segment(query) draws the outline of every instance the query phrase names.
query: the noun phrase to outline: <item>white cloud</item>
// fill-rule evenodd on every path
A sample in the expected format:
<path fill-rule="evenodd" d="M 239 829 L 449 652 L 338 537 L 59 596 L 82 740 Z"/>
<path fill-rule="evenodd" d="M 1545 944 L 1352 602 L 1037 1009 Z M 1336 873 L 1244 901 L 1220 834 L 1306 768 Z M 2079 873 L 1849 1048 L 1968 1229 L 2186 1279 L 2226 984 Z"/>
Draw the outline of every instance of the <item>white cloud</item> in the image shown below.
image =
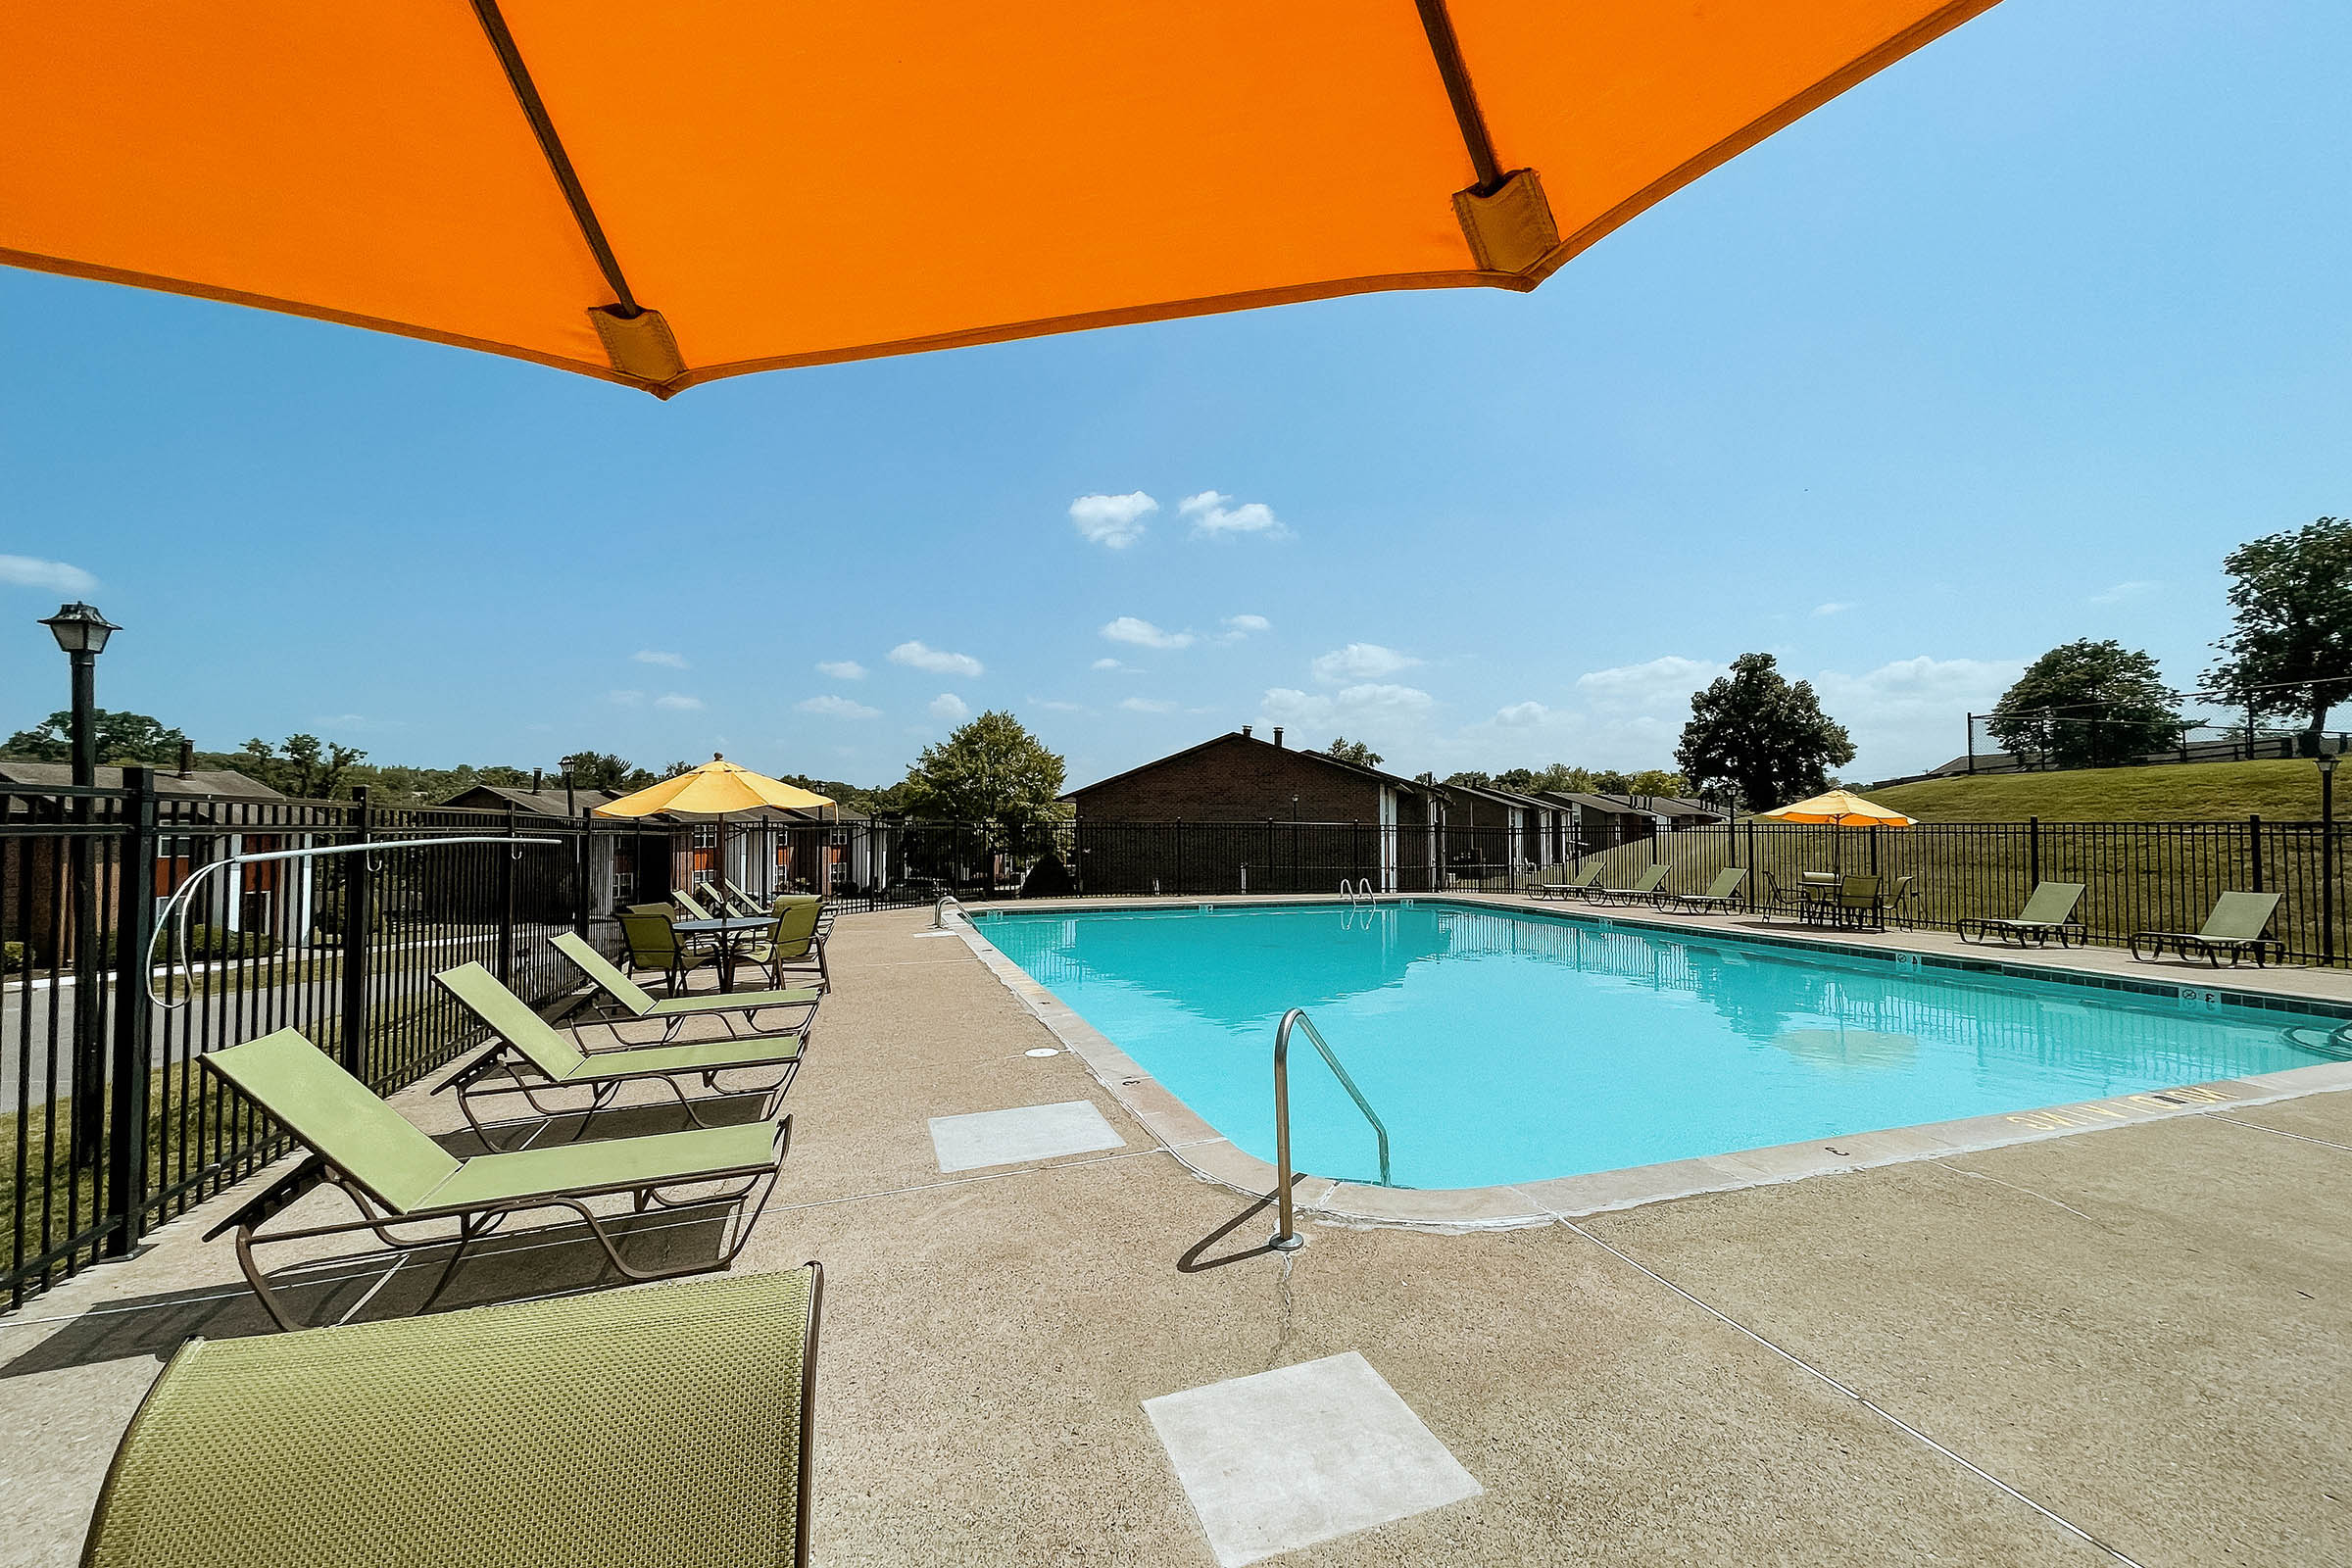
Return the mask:
<path fill-rule="evenodd" d="M 1421 717 L 1435 702 L 1425 690 L 1393 683 L 1358 683 L 1329 695 L 1310 693 L 1293 688 L 1268 688 L 1261 701 L 1261 710 L 1266 719 L 1303 727 L 1333 723 L 1393 733 L 1399 726 Z"/>
<path fill-rule="evenodd" d="M 1833 602 L 1821 603 L 1812 611 L 1812 614 L 1817 617 L 1835 616 L 1857 607 L 1854 602 Z"/>
<path fill-rule="evenodd" d="M 1503 707 L 1495 713 L 1495 722 L 1506 727 L 1524 727 L 1542 724 L 1550 714 L 1550 710 L 1542 703 L 1533 700 Z"/>
<path fill-rule="evenodd" d="M 1367 643 L 1350 643 L 1342 648 L 1317 657 L 1310 665 L 1316 680 L 1329 684 L 1337 684 L 1343 681 L 1372 679 L 1418 665 L 1423 661 L 1383 646 Z"/>
<path fill-rule="evenodd" d="M 1185 498 L 1180 504 L 1179 513 L 1189 520 L 1196 535 L 1262 534 L 1271 537 L 1285 537 L 1289 532 L 1264 503 L 1254 502 L 1231 507 L 1233 497 L 1210 490 Z"/>
<path fill-rule="evenodd" d="M 1642 707 L 1670 698 L 1679 706 L 1692 693 L 1722 673 L 1724 667 L 1710 662 L 1671 655 L 1637 664 L 1610 667 L 1580 675 L 1575 684 L 1593 703 L 1613 708 Z"/>
<path fill-rule="evenodd" d="M 1161 629 L 1152 623 L 1134 616 L 1120 616 L 1101 627 L 1100 634 L 1106 640 L 1143 647 L 1165 650 L 1180 650 L 1191 646 L 1198 640 L 1191 631 L 1172 632 Z"/>
<path fill-rule="evenodd" d="M 685 657 L 679 653 L 645 650 L 631 655 L 635 662 L 683 670 L 691 667 Z"/>
<path fill-rule="evenodd" d="M 866 677 L 867 671 L 863 665 L 854 661 L 821 661 L 814 666 L 819 673 L 836 680 L 858 680 Z"/>
<path fill-rule="evenodd" d="M 968 706 L 957 694 L 942 693 L 933 699 L 927 708 L 933 717 L 950 722 L 957 722 L 967 717 L 971 711 Z"/>
<path fill-rule="evenodd" d="M 2101 592 L 2089 597 L 2088 602 L 2095 605 L 2108 605 L 2147 596 L 2159 592 L 2163 585 L 2159 582 L 2150 580 L 2127 580 L 2116 584 Z"/>
<path fill-rule="evenodd" d="M 1077 530 L 1087 540 L 1113 550 L 1122 550 L 1138 541 L 1146 531 L 1143 519 L 1159 510 L 1158 502 L 1141 490 L 1122 495 L 1092 494 L 1079 497 L 1070 504 L 1068 514 Z"/>
<path fill-rule="evenodd" d="M 1121 701 L 1118 706 L 1123 710 L 1136 712 L 1156 714 L 1174 711 L 1178 705 L 1173 702 L 1133 697 L 1129 697 Z"/>
<path fill-rule="evenodd" d="M 1847 727 L 1857 747 L 1857 760 L 1842 772 L 1861 779 L 1898 775 L 1938 764 L 1966 751 L 1965 712 L 1988 710 L 2024 668 L 2023 661 L 1919 658 L 1887 662 L 1857 676 L 1828 669 L 1810 677 L 1826 712 Z M 1991 750 L 1980 731 L 1979 746 Z"/>
<path fill-rule="evenodd" d="M 94 590 L 98 585 L 98 579 L 86 570 L 66 563 L 10 555 L 0 555 L 0 584 L 42 589 L 78 596 Z"/>
<path fill-rule="evenodd" d="M 1092 662 L 1090 668 L 1102 672 L 1124 671 L 1130 668 L 1123 662 L 1115 658 L 1105 656 Z"/>
<path fill-rule="evenodd" d="M 869 719 L 879 716 L 880 710 L 835 695 L 823 695 L 807 699 L 796 705 L 799 711 L 820 716 L 857 720 Z"/>
<path fill-rule="evenodd" d="M 701 710 L 705 706 L 702 699 L 689 695 L 672 692 L 664 694 L 656 700 L 654 705 L 657 709 L 677 711 Z"/>
<path fill-rule="evenodd" d="M 984 667 L 979 661 L 967 655 L 935 650 L 918 640 L 911 640 L 893 647 L 888 656 L 893 662 L 938 674 L 956 675 L 965 678 L 977 678 L 984 673 Z"/>
<path fill-rule="evenodd" d="M 1242 641 L 1250 636 L 1270 630 L 1271 622 L 1263 615 L 1246 613 L 1227 616 L 1222 623 L 1224 629 L 1216 640 L 1222 643 L 1234 643 Z"/>
<path fill-rule="evenodd" d="M 1074 702 L 1030 698 L 1028 702 L 1029 706 L 1042 710 L 1066 713 L 1084 713 L 1088 711 L 1084 705 Z"/>
<path fill-rule="evenodd" d="M 645 701 L 644 693 L 639 690 L 611 690 L 607 695 L 607 700 L 618 706 L 633 707 L 641 705 Z"/>

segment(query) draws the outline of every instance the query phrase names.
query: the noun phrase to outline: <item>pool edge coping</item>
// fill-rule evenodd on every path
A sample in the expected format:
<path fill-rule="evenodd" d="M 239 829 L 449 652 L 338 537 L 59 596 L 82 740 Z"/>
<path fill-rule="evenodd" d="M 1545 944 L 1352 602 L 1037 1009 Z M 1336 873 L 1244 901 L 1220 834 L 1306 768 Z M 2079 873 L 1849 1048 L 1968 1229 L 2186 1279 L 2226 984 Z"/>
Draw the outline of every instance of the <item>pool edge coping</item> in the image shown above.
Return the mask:
<path fill-rule="evenodd" d="M 1464 1233 L 1527 1228 L 1710 1193 L 1730 1192 L 2015 1146 L 2213 1111 L 2225 1105 L 2253 1107 L 2316 1094 L 2352 1091 L 2352 1060 L 2097 1099 L 1513 1184 L 1448 1189 L 1385 1188 L 1299 1172 L 1294 1174 L 1297 1209 L 1321 1223 Z M 1235 1145 L 1056 995 L 995 947 L 968 914 L 947 927 L 1061 1045 L 1079 1057 L 1099 1083 L 1198 1178 L 1263 1200 L 1278 1185 L 1276 1167 Z M 2115 983 L 2125 977 L 2044 963 L 1975 962 L 1947 954 L 1911 950 L 1923 965 L 2002 973 L 2165 997 L 2188 990 L 2228 992 L 2231 1001 L 2323 1015 L 2352 1016 L 2352 1004 L 2253 990 L 2230 980 L 2195 986 L 2162 982 Z M 1447 894 L 1379 895 L 1378 904 L 1428 903 L 1508 910 L 1591 925 L 1629 925 L 1706 932 L 1724 939 L 1888 960 L 1889 951 L 1843 943 L 1591 914 L 1530 902 Z M 1017 912 L 1038 914 L 1345 904 L 1336 896 L 1024 902 Z"/>

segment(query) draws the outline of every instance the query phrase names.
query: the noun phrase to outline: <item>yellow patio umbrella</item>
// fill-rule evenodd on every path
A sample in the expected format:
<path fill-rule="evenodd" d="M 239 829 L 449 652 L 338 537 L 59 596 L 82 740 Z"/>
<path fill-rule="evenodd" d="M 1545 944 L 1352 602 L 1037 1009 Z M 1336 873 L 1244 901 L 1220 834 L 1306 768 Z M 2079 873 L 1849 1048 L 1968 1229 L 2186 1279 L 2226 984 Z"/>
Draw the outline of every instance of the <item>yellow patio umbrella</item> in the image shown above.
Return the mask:
<path fill-rule="evenodd" d="M 1758 819 L 1809 825 L 1901 827 L 1915 826 L 1914 819 L 1840 788 L 1775 809 L 1756 813 Z M 1842 835 L 1833 835 L 1833 867 L 1841 868 Z"/>
<path fill-rule="evenodd" d="M 773 809 L 817 809 L 837 804 L 829 798 L 748 769 L 715 754 L 710 761 L 670 778 L 662 780 L 594 809 L 599 817 L 639 818 L 660 815 L 717 822 L 720 837 L 718 872 L 722 880 L 727 876 L 722 846 L 727 818 Z"/>
<path fill-rule="evenodd" d="M 644 788 L 594 809 L 597 816 L 631 818 L 664 814 L 692 820 L 711 820 L 763 808 L 809 809 L 836 805 L 831 799 L 727 761 L 716 753 L 711 761 Z"/>
<path fill-rule="evenodd" d="M 1907 827 L 1915 824 L 1914 819 L 1842 789 L 1838 789 L 1778 808 L 1757 813 L 1758 819 L 1816 825 Z"/>
<path fill-rule="evenodd" d="M 720 376 L 1392 289 L 1530 289 L 1618 225 L 1990 6 L 1994 0 L 1194 0 L 648 5 L 638 0 L 11 0 L 0 69 L 0 264 L 221 300 L 519 358 L 667 396 Z"/>

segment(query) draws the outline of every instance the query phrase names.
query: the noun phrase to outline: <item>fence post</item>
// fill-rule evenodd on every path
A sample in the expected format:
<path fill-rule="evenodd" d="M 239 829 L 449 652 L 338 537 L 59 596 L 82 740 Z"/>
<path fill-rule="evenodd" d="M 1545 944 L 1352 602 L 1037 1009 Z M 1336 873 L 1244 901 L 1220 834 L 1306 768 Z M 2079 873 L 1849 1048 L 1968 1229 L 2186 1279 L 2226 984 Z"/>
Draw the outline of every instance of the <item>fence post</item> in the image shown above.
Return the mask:
<path fill-rule="evenodd" d="M 338 1050 L 346 1070 L 366 1083 L 364 1046 L 368 1025 L 369 928 L 372 922 L 372 873 L 367 852 L 345 857 L 348 867 L 344 880 L 341 974 L 343 999 Z M 354 843 L 366 844 L 369 838 L 371 813 L 368 786 L 352 788 Z"/>
<path fill-rule="evenodd" d="M 120 1257 L 131 1253 L 140 1235 L 148 1174 L 148 1123 L 152 1071 L 152 1010 L 146 995 L 154 934 L 157 817 L 151 767 L 124 767 L 123 832 L 118 867 L 112 1101 L 106 1214 L 112 1228 L 103 1248 L 108 1255 Z M 76 1006 L 94 1006 L 94 998 L 81 997 Z"/>
<path fill-rule="evenodd" d="M 2262 819 L 2257 812 L 2247 817 L 2252 886 L 2251 891 L 2258 893 L 2265 891 L 2264 880 L 2264 864 L 2261 834 Z"/>
<path fill-rule="evenodd" d="M 1869 862 L 1871 874 L 1875 876 L 1880 873 L 1879 845 L 1880 835 L 1878 825 L 1874 822 L 1869 825 Z"/>
<path fill-rule="evenodd" d="M 501 908 L 497 961 L 497 975 L 502 985 L 512 985 L 515 932 L 516 895 L 515 850 L 510 849 L 501 856 L 500 868 Z M 515 808 L 511 803 L 506 808 L 505 834 L 510 840 L 517 836 Z M 718 870 L 722 881 L 724 877 L 722 824 Z"/>
<path fill-rule="evenodd" d="M 2029 832 L 2029 887 L 2038 885 L 2041 879 L 2040 862 L 2040 828 L 2038 816 L 2030 816 L 2028 820 Z"/>
<path fill-rule="evenodd" d="M 578 841 L 575 857 L 575 893 L 573 927 L 575 934 L 585 940 L 589 932 L 593 898 L 592 876 L 593 858 L 592 812 L 583 808 L 578 821 Z"/>

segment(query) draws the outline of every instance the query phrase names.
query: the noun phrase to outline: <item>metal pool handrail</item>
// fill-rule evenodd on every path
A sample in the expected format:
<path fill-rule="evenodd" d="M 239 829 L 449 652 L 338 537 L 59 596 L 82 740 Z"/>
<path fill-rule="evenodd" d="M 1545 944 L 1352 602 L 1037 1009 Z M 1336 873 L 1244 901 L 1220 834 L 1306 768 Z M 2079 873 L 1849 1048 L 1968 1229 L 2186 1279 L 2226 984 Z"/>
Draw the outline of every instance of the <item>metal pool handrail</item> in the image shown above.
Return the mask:
<path fill-rule="evenodd" d="M 1294 1174 L 1291 1165 L 1287 1055 L 1293 1031 L 1300 1028 L 1374 1129 L 1378 1140 L 1381 1186 L 1391 1186 L 1390 1139 L 1383 1123 L 1302 1008 L 1291 1008 L 1279 1022 L 1273 1055 L 1274 1097 L 1277 1140 L 1278 1200 L 1278 1229 L 1267 1245 L 1273 1250 L 1287 1251 L 1302 1247 L 1304 1239 L 1296 1233 L 1293 1195 Z"/>
<path fill-rule="evenodd" d="M 956 914 L 969 923 L 970 917 L 958 899 L 951 893 L 940 897 L 935 906 L 934 929 L 945 929 L 947 925 L 947 917 L 949 906 L 954 906 Z"/>

